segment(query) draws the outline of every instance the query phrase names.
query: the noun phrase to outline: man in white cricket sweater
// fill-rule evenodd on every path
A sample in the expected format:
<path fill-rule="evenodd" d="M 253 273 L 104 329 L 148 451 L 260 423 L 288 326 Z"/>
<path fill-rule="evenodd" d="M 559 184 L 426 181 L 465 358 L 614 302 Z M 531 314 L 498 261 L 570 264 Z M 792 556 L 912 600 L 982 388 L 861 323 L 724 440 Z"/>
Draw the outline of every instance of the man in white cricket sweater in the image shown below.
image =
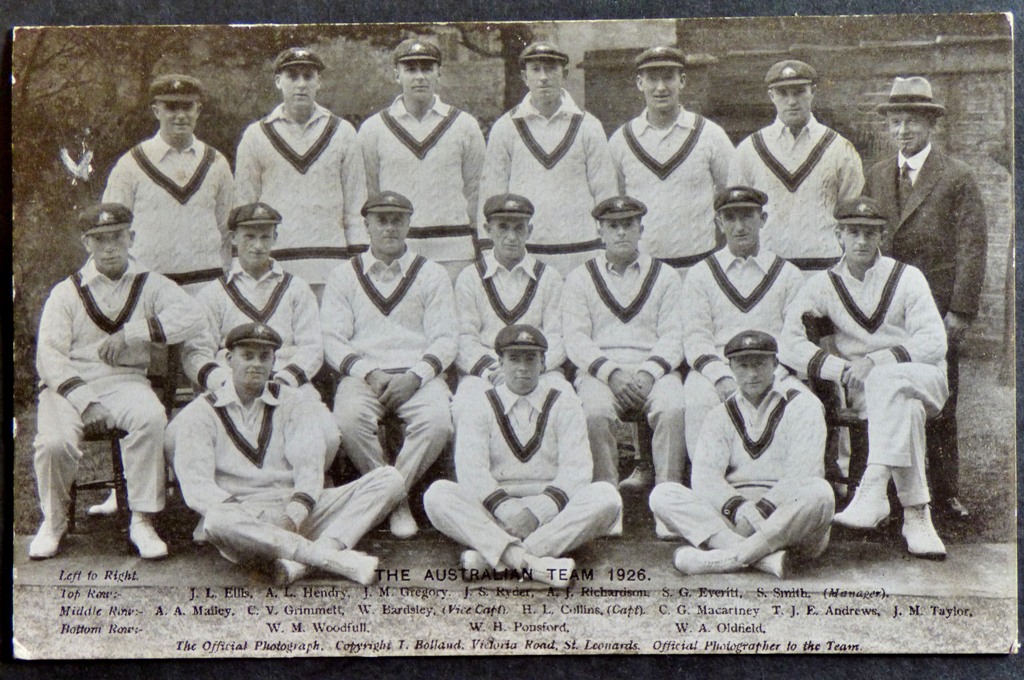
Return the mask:
<path fill-rule="evenodd" d="M 462 554 L 461 564 L 467 579 L 490 568 L 523 571 L 531 578 L 558 587 L 568 587 L 575 561 L 561 556 L 595 538 L 608 534 L 621 514 L 621 499 L 612 484 L 591 481 L 592 464 L 581 403 L 574 394 L 540 384 L 548 342 L 540 331 L 522 323 L 501 329 L 494 344 L 505 379 L 468 407 L 458 426 L 455 456 L 457 482 L 443 480 L 433 483 L 423 498 L 430 521 L 440 531 L 470 548 Z"/>
<path fill-rule="evenodd" d="M 652 428 L 655 481 L 681 481 L 685 457 L 682 381 L 677 369 L 683 357 L 683 329 L 678 307 L 681 303 L 681 283 L 675 270 L 637 251 L 643 228 L 641 217 L 647 212 L 644 204 L 630 197 L 613 197 L 596 206 L 593 213 L 607 250 L 572 272 L 565 281 L 562 299 L 563 330 L 568 358 L 579 368 L 575 386 L 583 403 L 591 447 L 594 457 L 594 479 L 618 483 L 618 452 L 611 422 L 623 415 L 646 417 Z"/>
<path fill-rule="evenodd" d="M 635 60 L 637 87 L 643 95 L 646 106 L 641 114 L 621 127 L 610 137 L 609 148 L 617 172 L 619 193 L 643 200 L 649 211 L 645 218 L 645 232 L 640 244 L 642 251 L 678 269 L 682 274 L 713 251 L 716 245 L 713 203 L 715 193 L 725 187 L 734 148 L 724 130 L 712 121 L 684 109 L 679 99 L 686 82 L 684 56 L 681 50 L 666 46 L 657 46 L 644 51 Z"/>
<path fill-rule="evenodd" d="M 272 567 L 275 582 L 284 586 L 307 575 L 314 568 L 365 584 L 376 581 L 377 558 L 352 550 L 367 531 L 381 522 L 403 495 L 402 476 L 392 467 L 382 467 L 343 487 L 324 489 L 323 460 L 327 451 L 338 448 L 337 430 L 329 436 L 318 425 L 318 409 L 326 416 L 326 408 L 305 398 L 296 389 L 269 380 L 282 337 L 267 324 L 249 322 L 230 330 L 226 342 L 230 381 L 191 403 L 177 417 L 174 466 L 186 503 L 203 517 L 197 534 L 209 540 L 228 559 L 244 566 Z"/>
<path fill-rule="evenodd" d="M 778 338 L 781 334 L 786 310 L 796 297 L 805 280 L 804 275 L 793 265 L 761 245 L 761 234 L 765 224 L 767 195 L 751 187 L 727 187 L 714 198 L 715 222 L 726 238 L 726 247 L 714 253 L 691 269 L 683 283 L 683 303 L 679 311 L 683 318 L 685 357 L 691 369 L 684 383 L 687 449 L 694 452 L 701 434 L 700 430 L 710 411 L 735 393 L 738 387 L 723 354 L 726 343 L 741 330 L 757 330 Z M 804 386 L 783 367 L 779 367 L 777 377 L 788 387 L 805 390 Z"/>
<path fill-rule="evenodd" d="M 481 195 L 490 196 L 510 192 L 529 197 L 536 207 L 534 230 L 527 250 L 542 261 L 557 268 L 563 276 L 601 250 L 601 242 L 596 237 L 590 212 L 596 204 L 616 193 L 615 176 L 605 132 L 597 119 L 577 106 L 563 86 L 568 73 L 569 56 L 550 43 L 538 42 L 526 47 L 520 57 L 523 78 L 530 91 L 521 103 L 498 119 L 490 131 L 480 188 Z M 481 247 L 490 247 L 485 234 L 481 233 Z"/>
<path fill-rule="evenodd" d="M 692 489 L 672 482 L 658 485 L 650 495 L 650 507 L 658 518 L 692 545 L 676 550 L 673 564 L 684 574 L 725 573 L 751 567 L 785 578 L 789 553 L 802 560 L 815 559 L 827 548 L 834 509 L 833 491 L 823 477 L 826 430 L 822 405 L 808 393 L 784 387 L 776 376 L 778 346 L 774 337 L 758 330 L 745 330 L 732 337 L 723 350 L 740 388 L 709 414 L 692 459 Z"/>
<path fill-rule="evenodd" d="M 277 228 L 282 216 L 272 207 L 261 202 L 235 207 L 229 220 L 229 228 L 237 255 L 228 274 L 206 285 L 195 298 L 206 313 L 209 331 L 186 343 L 183 352 L 183 362 L 189 378 L 206 389 L 215 391 L 231 380 L 231 371 L 227 363 L 226 339 L 233 329 L 247 323 L 264 323 L 274 329 L 282 339 L 282 346 L 276 349 L 272 380 L 299 389 L 300 394 L 317 402 L 321 401 L 320 394 L 310 382 L 323 365 L 323 340 L 316 297 L 306 282 L 284 271 L 270 254 L 277 239 Z M 329 413 L 319 408 L 318 419 L 328 438 L 337 436 L 337 427 Z M 337 448 L 327 451 L 325 467 L 329 466 L 337 452 Z M 177 427 L 173 422 L 168 429 L 168 439 L 174 437 Z"/>
<path fill-rule="evenodd" d="M 140 265 L 164 275 L 194 295 L 202 284 L 220 277 L 231 259 L 226 227 L 233 200 L 233 179 L 230 167 L 224 155 L 195 137 L 194 131 L 202 110 L 203 89 L 200 80 L 186 75 L 169 74 L 156 77 L 149 87 L 152 113 L 160 124 L 155 136 L 140 143 L 119 159 L 108 178 L 102 201 L 109 203 L 121 203 L 133 211 L 135 238 L 130 251 Z"/>
<path fill-rule="evenodd" d="M 810 278 L 786 315 L 780 361 L 812 377 L 832 381 L 846 388 L 849 403 L 868 418 L 868 465 L 850 505 L 835 517 L 835 523 L 854 528 L 874 528 L 890 515 L 887 486 L 892 479 L 904 511 L 902 532 L 911 555 L 928 559 L 944 559 L 947 551 L 932 525 L 925 465 L 925 420 L 940 412 L 948 396 L 945 357 L 947 342 L 945 328 L 922 271 L 881 255 L 878 248 L 885 237 L 887 217 L 877 200 L 862 197 L 839 204 L 834 215 L 838 222 L 836 234 L 846 254 L 835 267 Z M 808 339 L 803 316 L 829 320 L 834 326 L 836 355 L 825 352 Z"/>
<path fill-rule="evenodd" d="M 358 210 L 367 196 L 365 171 L 354 127 L 316 102 L 325 65 L 317 54 L 307 48 L 288 48 L 274 62 L 274 82 L 282 97 L 282 103 L 264 118 L 248 126 L 241 138 L 236 157 L 235 205 L 243 205 L 259 201 L 274 206 L 283 216 L 274 256 L 287 271 L 304 279 L 319 293 L 332 268 L 352 255 L 366 250 L 367 236 Z"/>
<path fill-rule="evenodd" d="M 437 45 L 415 38 L 401 42 L 393 52 L 394 78 L 403 91 L 390 106 L 367 119 L 361 126 L 358 135 L 363 156 L 369 193 L 374 194 L 386 189 L 406 195 L 416 207 L 408 237 L 414 251 L 445 267 L 453 281 L 475 257 L 475 237 L 480 176 L 484 160 L 485 142 L 478 123 L 473 116 L 441 101 L 436 92 L 441 77 L 442 54 Z"/>
<path fill-rule="evenodd" d="M 765 78 L 769 96 L 778 114 L 775 121 L 742 141 L 736 149 L 729 175 L 729 184 L 752 186 L 767 193 L 772 207 L 766 225 L 764 244 L 774 252 L 795 264 L 803 271 L 820 271 L 832 266 L 842 254 L 833 237 L 835 222 L 833 211 L 838 202 L 859 196 L 864 183 L 862 164 L 858 153 L 849 141 L 817 120 L 811 112 L 818 77 L 814 67 L 798 60 L 783 60 L 770 67 Z"/>
<path fill-rule="evenodd" d="M 380 419 L 393 414 L 405 425 L 404 441 L 393 463 L 405 479 L 405 494 L 438 457 L 452 434 L 449 391 L 442 373 L 455 357 L 457 345 L 457 324 L 450 279 L 442 267 L 413 252 L 405 243 L 413 207 L 407 197 L 387 191 L 369 198 L 362 210 L 370 236 L 370 250 L 335 268 L 326 285 L 321 313 L 326 362 L 342 374 L 335 397 L 334 413 L 345 452 L 363 475 L 386 465 L 378 434 Z M 400 538 L 411 537 L 419 530 L 405 497 L 390 518 L 391 533 Z"/>
<path fill-rule="evenodd" d="M 168 279 L 142 267 L 128 255 L 134 236 L 131 210 L 120 204 L 100 203 L 81 212 L 78 222 L 89 259 L 79 271 L 56 285 L 46 301 L 39 326 L 36 365 L 42 387 L 39 399 L 34 463 L 43 522 L 28 548 L 30 558 L 43 559 L 55 556 L 67 527 L 69 496 L 83 453 L 80 448 L 81 436 L 117 428 L 128 432 L 121 442 L 128 503 L 132 513 L 129 537 L 145 560 L 166 557 L 167 547 L 152 526 L 151 515 L 164 508 L 166 475 L 163 451 L 166 417 L 164 409 L 145 377 L 153 344 L 179 343 L 204 330 L 203 313 L 189 296 Z"/>
<path fill-rule="evenodd" d="M 456 364 L 462 377 L 452 405 L 453 416 L 456 426 L 463 404 L 481 397 L 485 391 L 504 382 L 504 373 L 500 368 L 494 344 L 497 334 L 508 325 L 522 323 L 538 328 L 544 333 L 548 343 L 542 380 L 547 384 L 552 382 L 571 390 L 560 368 L 566 358 L 562 340 L 560 299 L 563 280 L 557 270 L 540 262 L 527 253 L 526 245 L 533 228 L 531 223 L 534 207 L 527 198 L 513 194 L 502 194 L 488 198 L 484 204 L 485 228 L 495 247 L 479 257 L 475 267 L 467 268 L 460 274 L 455 287 L 456 307 L 459 319 L 459 340 Z"/>

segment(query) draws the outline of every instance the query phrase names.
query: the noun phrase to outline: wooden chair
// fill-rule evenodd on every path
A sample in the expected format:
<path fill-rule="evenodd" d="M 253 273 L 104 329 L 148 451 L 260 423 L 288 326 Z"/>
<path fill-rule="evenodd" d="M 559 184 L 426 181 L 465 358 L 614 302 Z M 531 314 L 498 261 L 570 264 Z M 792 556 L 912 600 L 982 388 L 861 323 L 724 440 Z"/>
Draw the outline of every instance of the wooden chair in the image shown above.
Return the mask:
<path fill-rule="evenodd" d="M 109 442 L 111 469 L 111 477 L 82 482 L 78 480 L 71 485 L 68 518 L 68 533 L 74 532 L 76 527 L 76 508 L 79 491 L 113 491 L 117 502 L 116 518 L 129 553 L 134 550 L 128 534 L 131 516 L 127 496 L 127 487 L 122 463 L 121 440 L 129 434 L 121 429 L 116 428 L 83 437 L 83 442 Z M 186 403 L 192 399 L 191 387 L 184 391 L 179 391 L 181 345 L 166 345 L 166 351 L 155 350 L 147 377 L 165 409 L 168 419 L 183 399 Z"/>

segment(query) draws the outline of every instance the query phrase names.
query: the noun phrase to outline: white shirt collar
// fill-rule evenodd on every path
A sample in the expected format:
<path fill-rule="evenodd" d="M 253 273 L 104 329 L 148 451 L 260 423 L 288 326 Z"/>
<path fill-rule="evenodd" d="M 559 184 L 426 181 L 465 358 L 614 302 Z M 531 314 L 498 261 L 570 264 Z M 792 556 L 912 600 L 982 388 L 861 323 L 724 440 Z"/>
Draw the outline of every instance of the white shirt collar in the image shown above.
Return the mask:
<path fill-rule="evenodd" d="M 238 276 L 245 276 L 258 282 L 263 281 L 269 278 L 283 276 L 284 270 L 277 261 L 271 258 L 271 265 L 270 270 L 257 280 L 246 272 L 242 267 L 237 257 L 232 259 L 232 264 L 228 274 L 228 282 Z"/>
<path fill-rule="evenodd" d="M 272 123 L 278 120 L 283 120 L 289 123 L 299 125 L 299 123 L 288 117 L 285 111 L 283 102 L 277 106 L 264 120 L 268 123 Z M 320 118 L 332 115 L 330 111 L 319 104 L 315 104 L 313 113 L 309 120 L 301 126 L 308 127 L 313 124 Z"/>
<path fill-rule="evenodd" d="M 911 170 L 915 172 L 920 171 L 931 151 L 930 141 L 922 150 L 912 156 L 908 157 L 904 156 L 902 151 L 898 151 L 898 165 L 901 169 L 905 163 L 909 165 Z"/>
<path fill-rule="evenodd" d="M 869 278 L 878 275 L 886 275 L 891 268 L 895 261 L 891 258 L 885 256 L 879 251 L 873 264 L 868 269 L 865 274 L 865 282 Z M 834 265 L 833 270 L 837 274 L 844 278 L 855 279 L 849 267 L 845 252 L 838 262 Z"/>
<path fill-rule="evenodd" d="M 149 140 L 149 145 L 154 157 L 158 161 L 163 159 L 169 153 L 174 153 L 198 155 L 199 151 L 199 141 L 193 134 L 192 143 L 184 149 L 179 151 L 166 142 L 158 132 L 154 137 Z"/>
<path fill-rule="evenodd" d="M 644 108 L 640 115 L 632 121 L 632 130 L 636 135 L 641 135 L 649 129 L 660 130 L 652 125 L 648 119 L 649 108 Z M 694 128 L 696 116 L 682 107 L 679 114 L 676 119 L 670 127 L 678 127 L 685 130 Z"/>
<path fill-rule="evenodd" d="M 408 117 L 412 118 L 412 114 L 409 113 L 404 101 L 404 95 L 399 95 L 390 106 L 388 110 L 391 115 L 396 118 L 403 117 Z M 431 111 L 444 118 L 451 111 L 451 106 L 446 104 L 436 95 L 434 95 L 432 104 L 428 109 L 428 113 Z"/>
<path fill-rule="evenodd" d="M 812 113 L 805 127 L 801 129 L 799 136 L 806 134 L 811 137 L 817 136 L 824 130 L 825 126 L 816 120 L 815 116 Z M 777 116 L 775 120 L 768 128 L 776 138 L 784 138 L 782 137 L 792 138 L 788 128 Z"/>
<path fill-rule="evenodd" d="M 403 277 L 408 271 L 417 255 L 406 245 L 406 251 L 402 256 L 393 262 L 391 266 L 397 266 L 400 273 Z M 390 267 L 375 257 L 370 250 L 368 250 L 359 255 L 362 258 L 363 270 L 368 273 L 371 269 L 377 265 L 384 270 Z"/>
<path fill-rule="evenodd" d="M 759 406 L 755 406 L 752 402 L 748 400 L 741 390 L 737 389 L 736 393 L 737 401 L 746 405 L 750 410 L 754 411 L 763 410 L 764 408 L 772 405 L 775 395 L 779 398 L 785 398 L 785 394 L 779 385 L 778 377 L 775 377 L 772 384 Z"/>
<path fill-rule="evenodd" d="M 643 253 L 639 253 L 637 258 L 628 266 L 625 271 L 636 270 L 642 273 L 646 271 L 651 266 L 652 258 L 648 255 Z M 601 269 L 607 273 L 611 273 L 618 275 L 613 269 L 607 258 L 606 254 L 603 250 L 595 256 Z"/>
<path fill-rule="evenodd" d="M 497 259 L 491 251 L 484 255 L 485 272 L 483 278 L 491 278 L 500 270 L 509 271 L 510 274 L 514 274 L 516 270 L 522 270 L 530 279 L 535 279 L 534 272 L 536 260 L 528 252 L 523 259 L 513 267 L 511 271 L 507 270 Z"/>
<path fill-rule="evenodd" d="M 94 259 L 90 256 L 86 263 L 79 271 L 83 286 L 88 286 L 99 278 L 113 285 L 147 271 L 135 259 L 134 257 L 129 255 L 128 260 L 128 265 L 126 271 L 118 281 L 113 281 L 97 270 Z"/>
<path fill-rule="evenodd" d="M 747 258 L 743 258 L 733 255 L 727 245 L 711 255 L 716 258 L 724 271 L 728 269 L 732 264 L 739 262 L 740 264 L 752 259 L 763 272 L 767 272 L 775 259 L 775 254 L 762 245 L 759 249 L 758 254 Z"/>
<path fill-rule="evenodd" d="M 577 106 L 567 90 L 562 89 L 561 94 L 561 100 L 558 108 L 551 117 L 552 120 L 562 115 L 569 116 L 578 114 L 582 115 L 583 111 Z M 530 116 L 545 118 L 532 103 L 532 96 L 528 93 L 521 103 L 515 110 L 512 115 L 513 118 L 524 118 Z"/>
<path fill-rule="evenodd" d="M 525 400 L 536 412 L 540 413 L 543 409 L 544 403 L 548 394 L 549 390 L 539 385 L 528 395 L 519 395 L 512 392 L 506 384 L 502 384 L 495 388 L 501 402 L 506 416 L 510 413 L 519 400 Z"/>
<path fill-rule="evenodd" d="M 223 386 L 213 392 L 215 399 L 215 407 L 222 407 L 231 404 L 237 404 L 240 408 L 245 408 L 242 404 L 234 387 L 233 380 L 229 379 Z M 270 406 L 277 406 L 281 400 L 270 391 L 268 382 L 261 395 L 257 398 Z"/>

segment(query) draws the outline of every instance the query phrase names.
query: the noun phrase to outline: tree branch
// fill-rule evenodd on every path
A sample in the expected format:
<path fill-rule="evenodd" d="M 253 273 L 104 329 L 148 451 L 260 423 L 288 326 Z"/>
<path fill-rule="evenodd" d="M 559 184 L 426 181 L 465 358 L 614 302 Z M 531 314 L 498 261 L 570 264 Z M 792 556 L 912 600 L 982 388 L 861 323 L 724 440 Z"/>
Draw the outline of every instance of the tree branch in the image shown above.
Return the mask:
<path fill-rule="evenodd" d="M 471 51 L 479 55 L 492 58 L 500 57 L 502 53 L 488 50 L 480 46 L 471 39 L 465 26 L 460 25 L 455 26 L 459 34 L 459 43 Z"/>

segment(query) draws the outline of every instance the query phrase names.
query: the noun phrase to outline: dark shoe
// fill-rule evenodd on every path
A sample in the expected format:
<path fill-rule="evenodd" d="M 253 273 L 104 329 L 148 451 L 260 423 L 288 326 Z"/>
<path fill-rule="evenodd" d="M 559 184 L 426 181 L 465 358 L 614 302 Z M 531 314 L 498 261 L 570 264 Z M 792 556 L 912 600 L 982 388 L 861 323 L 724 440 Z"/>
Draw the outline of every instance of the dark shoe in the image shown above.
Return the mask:
<path fill-rule="evenodd" d="M 959 500 L 955 496 L 942 500 L 938 500 L 933 503 L 933 509 L 937 517 L 960 520 L 966 520 L 970 515 L 969 511 Z"/>

